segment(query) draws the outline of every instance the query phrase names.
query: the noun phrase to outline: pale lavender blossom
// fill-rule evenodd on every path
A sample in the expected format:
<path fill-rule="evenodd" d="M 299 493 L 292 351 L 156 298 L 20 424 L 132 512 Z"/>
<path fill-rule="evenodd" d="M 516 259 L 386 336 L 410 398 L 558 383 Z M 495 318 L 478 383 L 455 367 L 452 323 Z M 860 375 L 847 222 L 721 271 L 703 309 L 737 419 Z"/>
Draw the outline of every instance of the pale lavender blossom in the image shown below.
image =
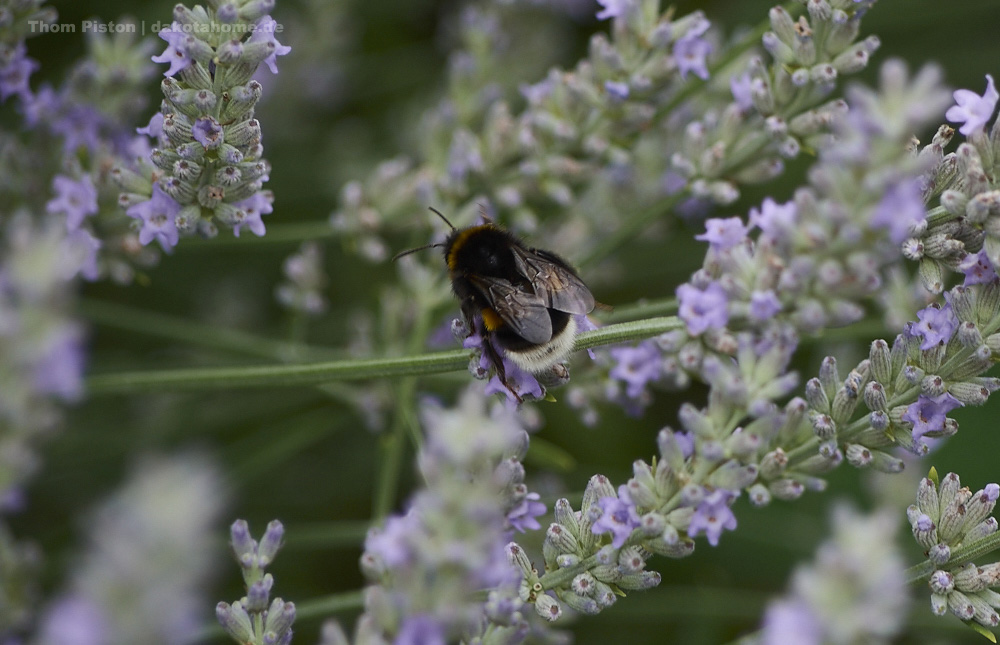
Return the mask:
<path fill-rule="evenodd" d="M 74 231 L 80 228 L 85 218 L 98 212 L 97 191 L 89 175 L 84 174 L 79 180 L 63 175 L 56 175 L 53 180 L 53 187 L 57 195 L 46 204 L 46 212 L 51 213 L 59 213 L 65 215 L 68 231 Z"/>
<path fill-rule="evenodd" d="M 662 356 L 654 341 L 646 340 L 633 347 L 612 347 L 609 351 L 610 355 L 616 362 L 609 372 L 610 377 L 626 383 L 626 396 L 634 399 L 639 397 L 650 383 L 655 381 L 662 375 Z"/>
<path fill-rule="evenodd" d="M 398 633 L 393 641 L 394 645 L 446 645 L 445 628 L 433 617 L 426 614 L 409 615 L 403 620 Z"/>
<path fill-rule="evenodd" d="M 11 96 L 16 95 L 27 101 L 31 94 L 29 83 L 30 75 L 39 69 L 39 63 L 26 55 L 26 47 L 22 41 L 13 47 L 4 48 L 0 60 L 0 104 Z"/>
<path fill-rule="evenodd" d="M 610 97 L 617 101 L 625 101 L 629 96 L 630 90 L 628 84 L 626 83 L 614 81 L 606 81 L 604 85 L 605 89 Z"/>
<path fill-rule="evenodd" d="M 763 201 L 760 209 L 752 208 L 749 214 L 749 224 L 751 228 L 755 226 L 760 229 L 764 238 L 773 243 L 784 241 L 794 232 L 798 221 L 797 207 L 794 201 L 790 201 L 784 204 L 779 204 L 768 196 Z"/>
<path fill-rule="evenodd" d="M 288 54 L 292 50 L 290 46 L 281 45 L 276 39 L 274 35 L 277 23 L 274 19 L 269 16 L 264 16 L 257 21 L 253 32 L 248 40 L 248 44 L 257 43 L 274 43 L 274 51 L 263 61 L 268 67 L 272 74 L 278 74 L 276 62 L 276 57 Z"/>
<path fill-rule="evenodd" d="M 933 304 L 917 312 L 918 322 L 912 325 L 912 333 L 923 338 L 920 348 L 926 350 L 940 344 L 945 344 L 950 341 L 958 327 L 959 321 L 950 304 L 946 303 L 943 307 Z"/>
<path fill-rule="evenodd" d="M 741 111 L 748 112 L 753 108 L 752 91 L 752 79 L 749 73 L 746 72 L 740 75 L 733 75 L 730 79 L 730 89 L 734 100 Z"/>
<path fill-rule="evenodd" d="M 209 116 L 205 116 L 197 119 L 192 128 L 192 137 L 207 150 L 213 150 L 219 147 L 223 142 L 223 129 L 216 119 Z"/>
<path fill-rule="evenodd" d="M 189 35 L 185 33 L 177 22 L 173 22 L 169 28 L 160 29 L 159 37 L 167 42 L 168 46 L 162 54 L 152 57 L 153 61 L 159 63 L 167 63 L 171 66 L 164 72 L 164 76 L 172 77 L 191 64 L 192 60 L 187 53 L 184 46 Z"/>
<path fill-rule="evenodd" d="M 717 489 L 709 494 L 699 503 L 691 520 L 688 530 L 689 537 L 695 537 L 703 532 L 711 546 L 717 546 L 720 536 L 724 530 L 735 530 L 737 526 L 737 520 L 730 507 L 731 503 L 739 493 L 724 489 Z"/>
<path fill-rule="evenodd" d="M 823 641 L 822 627 L 810 607 L 803 601 L 796 599 L 783 599 L 770 604 L 767 608 L 764 615 L 761 640 L 764 645 L 821 645 Z"/>
<path fill-rule="evenodd" d="M 943 430 L 946 419 L 946 415 L 951 411 L 964 405 L 956 397 L 947 392 L 931 397 L 921 394 L 916 401 L 908 406 L 902 418 L 913 424 L 913 439 L 919 439 L 929 432 Z"/>
<path fill-rule="evenodd" d="M 39 392 L 56 395 L 65 400 L 70 401 L 78 399 L 82 395 L 83 389 L 82 376 L 86 358 L 83 344 L 84 336 L 82 327 L 76 324 L 68 323 L 51 329 L 37 349 L 39 355 L 34 366 L 34 385 Z"/>
<path fill-rule="evenodd" d="M 688 74 L 692 73 L 703 80 L 707 80 L 709 76 L 707 64 L 707 57 L 712 51 L 712 45 L 701 36 L 710 24 L 705 20 L 698 25 L 704 24 L 703 28 L 699 27 L 689 31 L 674 44 L 673 53 L 681 78 L 686 79 Z"/>
<path fill-rule="evenodd" d="M 162 112 L 156 112 L 150 119 L 147 126 L 136 128 L 136 133 L 146 135 L 151 138 L 160 139 L 163 134 L 163 128 L 164 116 Z"/>
<path fill-rule="evenodd" d="M 520 399 L 531 398 L 540 399 L 544 397 L 544 388 L 533 375 L 506 358 L 504 350 L 491 338 L 492 354 L 501 357 L 501 365 L 495 365 L 491 359 L 491 352 L 485 351 L 482 330 L 482 319 L 477 316 L 473 323 L 476 331 L 463 340 L 463 347 L 467 349 L 474 349 L 479 350 L 480 354 L 478 365 L 479 370 L 483 377 L 490 372 L 494 372 L 484 389 L 484 393 L 488 395 L 497 394 L 505 394 L 509 403 L 519 403 Z M 499 369 L 503 369 L 506 384 L 499 378 Z"/>
<path fill-rule="evenodd" d="M 686 323 L 689 333 L 696 336 L 710 329 L 721 329 L 725 327 L 729 318 L 728 305 L 728 298 L 722 286 L 717 282 L 712 282 L 702 290 L 690 284 L 681 284 L 676 291 L 679 302 L 678 316 Z"/>
<path fill-rule="evenodd" d="M 540 494 L 536 492 L 530 492 L 512 509 L 507 514 L 507 520 L 511 526 L 519 532 L 523 533 L 527 530 L 537 530 L 542 528 L 536 518 L 544 515 L 546 511 L 546 507 L 544 503 L 540 501 Z"/>
<path fill-rule="evenodd" d="M 111 642 L 111 628 L 109 619 L 102 607 L 94 601 L 80 594 L 69 594 L 55 601 L 49 610 L 41 626 L 38 641 L 39 645 L 104 645 Z"/>
<path fill-rule="evenodd" d="M 625 16 L 635 8 L 636 4 L 636 0 L 597 0 L 602 8 L 596 15 L 597 20 L 605 20 L 611 18 L 620 18 Z"/>
<path fill-rule="evenodd" d="M 986 75 L 987 87 L 982 96 L 978 95 L 972 91 L 964 89 L 956 90 L 953 94 L 956 104 L 947 110 L 945 117 L 953 123 L 963 123 L 959 130 L 963 135 L 968 136 L 978 129 L 985 127 L 992 116 L 1000 95 L 994 85 L 994 78 L 990 75 Z"/>
<path fill-rule="evenodd" d="M 165 250 L 169 250 L 177 244 L 179 236 L 175 219 L 181 208 L 179 204 L 162 190 L 158 184 L 153 184 L 151 199 L 129 207 L 125 212 L 128 216 L 141 220 L 142 224 L 139 234 L 139 240 L 141 244 L 145 245 L 156 239 Z"/>
<path fill-rule="evenodd" d="M 914 230 L 926 220 L 926 213 L 919 183 L 915 178 L 891 183 L 885 191 L 882 199 L 875 209 L 871 219 L 871 226 L 888 230 L 889 236 L 893 243 L 899 244 L 912 235 Z"/>
<path fill-rule="evenodd" d="M 611 533 L 612 537 L 612 546 L 617 549 L 622 547 L 631 535 L 632 531 L 640 525 L 640 519 L 634 503 L 629 495 L 627 486 L 623 485 L 618 488 L 618 496 L 602 497 L 598 502 L 601 513 L 599 518 L 593 523 L 591 530 L 596 535 Z"/>
<path fill-rule="evenodd" d="M 749 315 L 751 319 L 758 322 L 762 322 L 773 318 L 782 308 L 782 304 L 773 290 L 768 289 L 764 291 L 756 290 L 752 292 L 749 305 Z"/>
<path fill-rule="evenodd" d="M 245 226 L 258 237 L 262 237 L 266 231 L 262 216 L 273 212 L 273 194 L 269 191 L 259 191 L 248 198 L 234 203 L 233 205 L 242 210 L 245 214 L 244 218 L 232 224 L 235 237 L 239 237 L 241 228 Z"/>
<path fill-rule="evenodd" d="M 963 260 L 959 263 L 957 268 L 964 273 L 965 277 L 963 285 L 968 286 L 978 284 L 987 284 L 997 279 L 997 274 L 985 250 L 981 250 L 977 253 L 968 253 Z"/>
<path fill-rule="evenodd" d="M 705 222 L 706 232 L 695 236 L 695 239 L 709 242 L 711 249 L 717 252 L 722 252 L 746 242 L 748 228 L 738 216 L 729 218 L 711 218 Z"/>
<path fill-rule="evenodd" d="M 364 545 L 365 551 L 378 557 L 388 567 L 394 569 L 409 565 L 413 558 L 413 550 L 410 543 L 416 536 L 420 528 L 419 517 L 412 511 L 404 515 L 395 515 L 388 517 L 382 527 L 374 527 L 368 532 Z"/>

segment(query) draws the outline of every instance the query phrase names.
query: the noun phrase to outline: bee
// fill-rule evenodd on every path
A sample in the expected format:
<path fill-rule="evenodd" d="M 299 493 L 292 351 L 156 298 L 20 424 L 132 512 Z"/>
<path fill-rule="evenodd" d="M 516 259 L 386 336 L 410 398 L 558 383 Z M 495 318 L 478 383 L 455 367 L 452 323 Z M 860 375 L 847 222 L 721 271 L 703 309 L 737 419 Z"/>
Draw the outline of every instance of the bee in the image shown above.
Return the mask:
<path fill-rule="evenodd" d="M 452 229 L 444 243 L 426 245 L 400 253 L 394 259 L 425 248 L 442 247 L 454 294 L 458 298 L 468 330 L 474 334 L 476 317 L 482 320 L 483 350 L 495 367 L 500 380 L 509 390 L 502 360 L 491 339 L 514 365 L 529 373 L 540 374 L 558 364 L 572 351 L 577 328 L 574 316 L 586 315 L 595 308 L 595 300 L 589 289 L 569 264 L 553 252 L 527 246 L 513 234 L 493 222 L 458 229 L 438 210 L 429 208 Z"/>

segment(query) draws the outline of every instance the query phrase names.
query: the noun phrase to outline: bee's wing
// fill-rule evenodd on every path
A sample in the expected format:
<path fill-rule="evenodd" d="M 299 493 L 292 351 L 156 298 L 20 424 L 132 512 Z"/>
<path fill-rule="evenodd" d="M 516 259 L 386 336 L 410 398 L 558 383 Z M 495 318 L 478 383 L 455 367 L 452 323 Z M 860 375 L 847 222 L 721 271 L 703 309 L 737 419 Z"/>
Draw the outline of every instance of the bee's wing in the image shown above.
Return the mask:
<path fill-rule="evenodd" d="M 503 321 L 507 325 L 517 334 L 529 342 L 539 344 L 548 342 L 552 336 L 551 320 L 546 303 L 536 294 L 519 287 L 504 279 L 477 275 L 469 278 L 480 291 Z"/>
<path fill-rule="evenodd" d="M 514 247 L 513 254 L 519 272 L 529 280 L 535 292 L 549 308 L 572 314 L 584 315 L 592 311 L 595 305 L 594 297 L 580 278 L 558 257 L 544 251 L 523 249 Z"/>

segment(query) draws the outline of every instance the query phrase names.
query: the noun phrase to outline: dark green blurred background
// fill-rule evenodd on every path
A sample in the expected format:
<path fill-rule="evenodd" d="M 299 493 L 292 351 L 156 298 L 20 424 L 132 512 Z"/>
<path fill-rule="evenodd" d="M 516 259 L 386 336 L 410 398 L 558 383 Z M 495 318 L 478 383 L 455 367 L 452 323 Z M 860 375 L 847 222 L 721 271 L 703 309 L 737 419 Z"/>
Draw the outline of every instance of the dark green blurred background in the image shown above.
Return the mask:
<path fill-rule="evenodd" d="M 17 535 L 36 537 L 48 554 L 45 585 L 56 587 L 82 533 L 79 514 L 117 486 L 136 455 L 199 446 L 219 456 L 230 478 L 232 506 L 226 523 L 218 527 L 221 550 L 230 519 L 246 518 L 256 534 L 275 516 L 287 525 L 287 545 L 274 566 L 275 593 L 298 604 L 362 586 L 356 560 L 369 512 L 379 441 L 351 411 L 311 388 L 264 390 L 94 399 L 71 410 L 66 430 L 45 448 L 45 468 L 29 490 L 29 509 L 13 521 Z M 258 109 L 276 202 L 266 224 L 276 231 L 284 223 L 326 221 L 345 180 L 365 177 L 377 162 L 414 149 L 416 119 L 442 92 L 447 55 L 461 3 L 419 1 L 314 3 L 280 0 L 273 16 L 287 28 L 280 41 L 291 46 Z M 828 492 L 758 510 L 738 501 L 739 531 L 725 535 L 716 549 L 699 540 L 697 554 L 685 561 L 652 560 L 664 579 L 658 590 L 635 593 L 602 615 L 575 623 L 576 643 L 722 643 L 754 629 L 767 598 L 783 589 L 790 568 L 810 555 L 825 533 L 831 500 L 843 496 L 871 505 L 871 480 L 846 466 L 832 475 Z M 297 245 L 244 240 L 190 245 L 186 240 L 138 285 L 88 285 L 85 297 L 280 339 L 287 333 L 287 320 L 272 298 L 283 260 Z M 863 23 L 863 34 L 877 33 L 883 44 L 864 80 L 870 83 L 881 60 L 902 56 L 914 67 L 933 60 L 943 66 L 949 86 L 983 91 L 986 73 L 1000 74 L 999 4 L 994 0 L 943 3 L 932 0 L 881 0 Z M 571 453 L 576 463 L 562 476 L 566 493 L 579 492 L 590 475 L 601 471 L 619 484 L 629 477 L 632 460 L 652 456 L 656 430 L 673 421 L 678 399 L 662 394 L 643 420 L 630 419 L 614 408 L 602 407 L 603 421 L 597 429 L 586 429 L 563 404 L 548 405 L 541 438 Z M 330 312 L 309 327 L 308 342 L 335 348 L 346 344 L 357 311 L 377 311 L 380 290 L 398 279 L 393 265 L 371 265 L 346 250 L 347 241 L 325 240 L 326 268 L 332 279 Z M 995 403 L 983 409 L 958 411 L 960 434 L 894 484 L 881 479 L 876 488 L 898 500 L 901 523 L 916 477 L 933 463 L 942 473 L 955 469 L 973 489 L 1000 478 Z M 91 369 L 95 372 L 180 366 L 258 364 L 260 360 L 96 325 L 93 330 Z M 589 276 L 599 300 L 613 305 L 666 296 L 700 264 L 704 248 L 686 242 L 693 231 L 679 231 L 667 266 L 662 248 L 636 246 L 622 259 L 625 270 L 611 281 Z M 596 6 L 574 16 L 527 5 L 513 42 L 531 52 L 523 69 L 510 70 L 511 79 L 535 83 L 550 65 L 571 66 L 585 51 L 588 34 L 608 27 L 593 20 Z M 753 0 L 676 3 L 679 15 L 698 8 L 728 32 L 763 20 L 771 3 Z M 905 643 L 982 642 L 952 619 L 930 617 L 923 592 Z M 42 62 L 40 76 L 55 81 L 84 48 L 82 37 L 30 40 L 28 53 Z M 853 358 L 872 338 L 840 332 L 837 344 L 808 343 L 799 368 L 808 376 L 826 352 Z M 63 22 L 119 18 L 121 2 L 55 2 Z M 784 200 L 803 175 L 802 164 L 776 183 L 752 190 L 727 214 L 744 213 L 767 193 Z M 226 565 L 205 609 L 207 617 L 216 600 L 235 600 L 242 592 L 237 567 Z M 172 2 L 132 5 L 136 20 L 169 21 Z M 300 619 L 296 643 L 314 643 L 320 620 Z M 149 83 L 150 115 L 159 101 L 158 82 Z M 456 389 L 439 378 L 426 387 L 441 393 Z M 545 475 L 529 454 L 529 471 Z M 917 549 L 901 539 L 914 563 Z M 412 467 L 406 467 L 403 484 L 410 485 Z M 698 402 L 703 393 L 695 388 L 687 394 Z M 295 60 L 308 54 L 310 70 Z M 353 613 L 338 616 L 351 624 Z"/>

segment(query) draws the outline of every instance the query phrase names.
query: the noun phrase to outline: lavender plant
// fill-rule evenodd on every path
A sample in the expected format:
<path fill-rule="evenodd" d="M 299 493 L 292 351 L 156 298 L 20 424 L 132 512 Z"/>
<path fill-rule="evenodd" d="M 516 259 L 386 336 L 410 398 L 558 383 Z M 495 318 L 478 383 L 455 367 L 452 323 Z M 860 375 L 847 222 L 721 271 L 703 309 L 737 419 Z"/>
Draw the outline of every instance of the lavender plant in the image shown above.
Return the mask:
<path fill-rule="evenodd" d="M 145 38 L 110 24 L 147 27 L 147 17 L 88 23 L 121 33 L 88 36 L 86 55 L 61 77 L 35 42 L 67 42 L 73 31 L 38 0 L 0 0 L 0 453 L 0 642 L 294 642 L 329 644 L 587 642 L 588 632 L 646 604 L 681 626 L 629 621 L 628 641 L 850 643 L 920 641 L 915 615 L 953 613 L 940 627 L 989 636 L 1000 621 L 996 564 L 975 564 L 996 549 L 995 483 L 975 493 L 931 469 L 909 509 L 883 505 L 869 516 L 837 505 L 828 533 L 800 539 L 774 515 L 781 501 L 795 514 L 825 491 L 849 492 L 842 464 L 890 475 L 952 460 L 953 445 L 981 453 L 986 418 L 971 416 L 1000 385 L 989 371 L 1000 358 L 1000 121 L 994 118 L 999 95 L 985 68 L 985 91 L 949 90 L 940 67 L 880 59 L 868 16 L 889 10 L 893 0 L 803 0 L 758 11 L 760 25 L 730 32 L 722 13 L 668 10 L 656 0 L 601 0 L 583 13 L 518 2 L 445 8 L 437 43 L 448 50 L 439 83 L 423 83 L 421 54 L 407 45 L 351 59 L 350 48 L 383 47 L 400 34 L 339 7 L 276 7 L 273 0 L 210 0 L 205 5 L 179 6 Z M 459 323 L 440 253 L 414 253 L 390 265 L 394 251 L 441 241 L 446 233 L 428 205 L 463 227 L 483 215 L 574 261 L 597 299 L 616 306 L 577 320 L 576 365 L 539 379 L 508 364 L 502 386 L 480 328 Z M 715 626 L 662 595 L 740 548 L 753 520 L 767 522 L 767 540 L 818 552 L 783 585 L 772 568 L 752 567 L 758 585 L 788 591 L 746 616 L 704 590 L 694 605 L 726 614 Z M 245 591 L 210 577 L 210 544 L 226 498 L 240 517 L 275 517 L 258 542 L 242 519 L 228 529 Z M 145 460 L 117 493 L 118 467 L 134 454 L 164 453 L 193 443 L 220 456 L 231 485 L 205 459 Z M 86 521 L 82 548 L 52 528 L 72 507 L 93 507 L 95 498 L 111 499 Z M 356 133 L 365 91 L 393 131 Z M 912 563 L 894 530 L 905 515 L 921 552 Z M 150 120 L 143 100 L 157 68 L 163 101 Z M 572 29 L 587 34 L 578 51 L 557 49 Z M 263 159 L 262 127 L 276 117 L 274 145 Z M 279 546 L 283 597 L 272 598 Z M 322 117 L 344 124 L 328 134 Z"/>

